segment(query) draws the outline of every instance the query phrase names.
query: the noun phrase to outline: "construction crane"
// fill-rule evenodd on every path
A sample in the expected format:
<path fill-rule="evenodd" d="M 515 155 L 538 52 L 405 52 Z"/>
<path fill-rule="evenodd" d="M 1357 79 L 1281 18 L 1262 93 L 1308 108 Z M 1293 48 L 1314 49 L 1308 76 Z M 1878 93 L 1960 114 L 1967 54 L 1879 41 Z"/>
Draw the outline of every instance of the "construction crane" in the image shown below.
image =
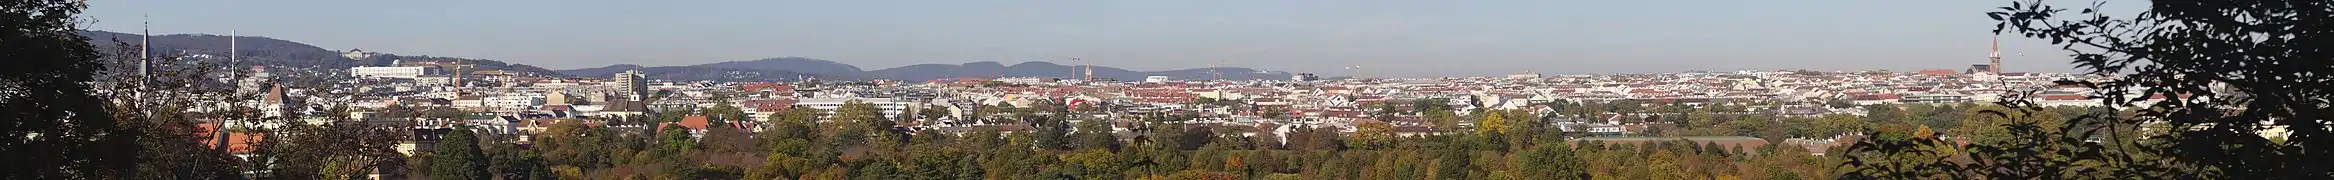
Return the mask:
<path fill-rule="evenodd" d="M 1363 68 L 1362 66 L 1354 65 L 1356 66 L 1351 66 L 1345 67 L 1345 69 L 1350 71 L 1351 80 L 1352 79 L 1362 79 L 1363 76 L 1361 72 Z"/>
<path fill-rule="evenodd" d="M 1070 71 L 1068 76 L 1067 74 L 1068 79 L 1080 79 L 1079 76 L 1081 70 L 1078 68 L 1070 68 Z M 1069 57 L 1067 58 L 1069 61 L 1076 62 L 1083 61 L 1083 59 L 1078 57 Z M 1091 76 L 1090 74 L 1086 76 Z"/>
<path fill-rule="evenodd" d="M 1211 76 L 1211 82 L 1217 81 L 1221 81 L 1221 73 L 1218 71 L 1221 64 L 1225 62 L 1219 60 L 1218 62 L 1209 64 L 1208 69 Z"/>

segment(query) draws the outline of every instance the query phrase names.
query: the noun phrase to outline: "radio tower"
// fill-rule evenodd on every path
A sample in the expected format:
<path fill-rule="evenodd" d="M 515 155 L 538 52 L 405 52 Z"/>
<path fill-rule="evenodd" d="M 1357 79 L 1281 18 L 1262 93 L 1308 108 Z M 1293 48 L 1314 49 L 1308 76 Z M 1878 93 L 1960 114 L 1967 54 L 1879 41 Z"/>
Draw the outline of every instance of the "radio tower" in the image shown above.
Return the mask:
<path fill-rule="evenodd" d="M 2003 59 L 1999 50 L 1999 39 L 1997 35 L 1993 40 L 1989 55 L 1990 62 L 1988 71 L 1995 74 L 2001 74 L 2002 64 Z"/>
<path fill-rule="evenodd" d="M 241 71 L 239 67 L 239 60 L 236 56 L 236 51 L 238 43 L 234 36 L 238 35 L 235 31 L 231 31 L 229 36 L 227 37 L 230 42 L 229 53 L 231 54 L 226 58 L 229 60 L 228 67 L 231 82 L 235 82 L 239 85 L 241 81 L 243 81 L 245 76 Z M 240 87 L 238 87 L 235 93 L 237 96 L 246 95 Z"/>
<path fill-rule="evenodd" d="M 139 46 L 141 55 L 138 67 L 138 72 L 141 79 L 139 84 L 141 87 L 146 85 L 146 81 L 151 78 L 150 66 L 151 62 L 150 49 L 150 21 L 142 21 L 141 42 Z"/>
<path fill-rule="evenodd" d="M 227 37 L 230 41 L 229 51 L 230 55 L 227 57 L 230 61 L 228 65 L 229 69 L 228 75 L 232 82 L 242 81 L 242 77 L 239 70 L 235 70 L 236 64 L 238 63 L 236 51 L 239 45 L 235 37 L 238 33 L 234 31 L 230 31 L 230 35 Z M 213 142 L 213 150 L 226 151 L 229 147 L 227 143 L 228 139 L 226 131 L 222 130 L 218 130 L 212 132 Z M 221 127 L 226 127 L 232 118 L 221 119 L 217 126 Z M 240 92 L 231 92 L 231 94 L 241 96 Z M 239 89 L 235 91 L 240 91 Z"/>

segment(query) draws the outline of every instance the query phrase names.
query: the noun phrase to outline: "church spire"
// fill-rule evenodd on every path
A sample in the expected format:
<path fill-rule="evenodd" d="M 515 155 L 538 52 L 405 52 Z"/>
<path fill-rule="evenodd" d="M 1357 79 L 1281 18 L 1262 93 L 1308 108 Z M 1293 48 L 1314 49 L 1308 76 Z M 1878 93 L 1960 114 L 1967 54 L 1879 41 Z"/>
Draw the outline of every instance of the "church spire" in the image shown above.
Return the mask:
<path fill-rule="evenodd" d="M 1997 74 L 2002 73 L 2002 58 L 2001 53 L 1999 50 L 1999 37 L 1995 36 L 1993 39 L 1989 55 L 1990 62 L 1988 71 L 1992 72 Z"/>

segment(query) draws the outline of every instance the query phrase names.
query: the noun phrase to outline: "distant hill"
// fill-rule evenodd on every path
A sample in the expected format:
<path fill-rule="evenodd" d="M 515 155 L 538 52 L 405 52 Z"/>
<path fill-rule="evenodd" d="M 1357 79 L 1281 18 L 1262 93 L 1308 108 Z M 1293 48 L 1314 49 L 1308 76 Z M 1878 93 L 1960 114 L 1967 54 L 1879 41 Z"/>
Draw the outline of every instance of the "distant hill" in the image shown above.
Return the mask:
<path fill-rule="evenodd" d="M 1076 65 L 1065 65 L 1039 61 L 1025 62 L 1008 66 L 1003 66 L 996 62 L 983 61 L 958 65 L 930 64 L 915 65 L 870 71 L 864 74 L 891 79 L 912 80 L 925 80 L 958 77 L 1055 77 L 1064 78 L 1085 76 L 1083 69 Z M 1096 66 L 1092 68 L 1096 77 L 1126 81 L 1138 81 L 1150 76 L 1167 76 L 1177 79 L 1208 79 L 1213 78 L 1208 68 L 1204 68 L 1158 71 L 1136 71 L 1104 66 Z M 1232 67 L 1215 68 L 1224 80 L 1284 79 L 1290 76 L 1287 72 L 1261 72 L 1255 69 Z"/>
<path fill-rule="evenodd" d="M 237 66 L 267 66 L 275 70 L 344 71 L 350 67 L 387 65 L 394 61 L 447 61 L 459 59 L 480 69 L 494 69 L 515 71 L 543 76 L 562 76 L 559 72 L 529 65 L 507 63 L 495 60 L 385 54 L 363 59 L 351 59 L 341 56 L 341 52 L 293 41 L 253 36 L 233 36 L 232 46 L 240 57 Z M 149 51 L 158 56 L 184 56 L 207 55 L 216 57 L 227 55 L 231 45 L 229 36 L 198 34 L 151 35 L 146 41 L 150 46 Z M 102 49 L 120 48 L 117 43 L 137 44 L 141 42 L 138 34 L 101 31 L 83 31 L 79 34 L 91 39 L 92 44 Z M 223 57 L 196 60 L 203 61 L 225 61 Z"/>
<path fill-rule="evenodd" d="M 603 67 L 566 70 L 560 70 L 559 72 L 568 76 L 590 78 L 608 78 L 613 76 L 613 74 L 628 70 L 637 70 L 646 69 L 646 67 L 632 64 L 619 64 Z"/>
<path fill-rule="evenodd" d="M 1159 71 L 1151 71 L 1144 74 L 1153 75 L 1162 75 L 1172 77 L 1176 79 L 1201 79 L 1220 78 L 1228 80 L 1254 80 L 1258 79 L 1269 80 L 1285 80 L 1290 78 L 1293 74 L 1282 71 L 1269 71 L 1256 69 L 1236 67 L 1217 67 L 1215 68 L 1197 68 L 1177 70 Z M 1138 79 L 1120 79 L 1123 80 L 1140 80 Z M 1211 73 L 1210 69 L 1215 70 Z"/>
<path fill-rule="evenodd" d="M 809 74 L 816 74 L 837 77 L 844 77 L 855 76 L 863 70 L 851 65 L 824 60 L 799 57 L 781 57 L 756 60 L 742 61 L 733 61 L 695 65 L 691 67 L 720 68 L 736 68 L 793 72 Z"/>
<path fill-rule="evenodd" d="M 235 37 L 234 43 L 243 63 L 276 67 L 329 68 L 340 68 L 351 67 L 361 63 L 342 57 L 336 52 L 310 45 L 291 41 L 262 37 L 247 37 Z M 195 34 L 152 35 L 147 41 L 150 45 L 149 51 L 158 56 L 169 55 L 188 55 L 199 54 L 226 55 L 231 43 L 228 36 Z M 119 43 L 138 44 L 141 38 L 138 34 L 134 34 L 99 31 L 84 31 L 80 34 L 89 38 L 92 44 L 102 49 L 120 48 Z"/>
<path fill-rule="evenodd" d="M 364 59 L 365 60 L 358 60 L 368 66 L 384 66 L 401 61 L 406 62 L 434 61 L 438 62 L 453 61 L 458 61 L 463 64 L 467 64 L 471 65 L 478 70 L 507 70 L 519 72 L 530 76 L 551 77 L 568 77 L 564 74 L 557 71 L 525 64 L 511 64 L 499 61 L 482 59 L 447 57 L 421 56 L 410 56 L 391 54 L 384 54 Z"/>
<path fill-rule="evenodd" d="M 592 78 L 609 78 L 618 73 L 629 70 L 639 70 L 647 74 L 649 79 L 657 79 L 673 81 L 718 81 L 733 82 L 756 81 L 786 81 L 797 80 L 801 77 L 817 77 L 816 75 L 786 71 L 743 68 L 730 68 L 695 66 L 680 66 L 646 67 L 629 64 L 621 64 L 604 67 L 568 70 L 558 71 L 569 76 Z"/>
<path fill-rule="evenodd" d="M 796 75 L 832 79 L 884 79 L 916 81 L 964 77 L 992 78 L 997 77 L 1060 77 L 1083 76 L 1083 72 L 1078 66 L 1039 61 L 1025 62 L 1008 66 L 1001 63 L 988 61 L 957 64 L 921 64 L 874 70 L 863 70 L 855 66 L 824 60 L 795 57 L 785 57 L 745 61 L 734 61 L 684 66 L 648 67 L 624 64 L 605 67 L 567 70 L 559 71 L 572 76 L 585 77 L 607 77 L 624 70 L 642 70 L 657 79 L 689 81 L 727 79 L 772 80 L 793 80 Z M 1096 77 L 1129 81 L 1138 81 L 1148 76 L 1157 75 L 1168 76 L 1178 79 L 1208 79 L 1212 77 L 1207 68 L 1155 71 L 1135 71 L 1111 67 L 1095 66 L 1094 73 Z M 1284 79 L 1290 75 L 1285 72 L 1262 72 L 1248 68 L 1224 67 L 1216 69 L 1227 80 Z M 737 73 L 750 73 L 760 75 L 739 77 Z"/>

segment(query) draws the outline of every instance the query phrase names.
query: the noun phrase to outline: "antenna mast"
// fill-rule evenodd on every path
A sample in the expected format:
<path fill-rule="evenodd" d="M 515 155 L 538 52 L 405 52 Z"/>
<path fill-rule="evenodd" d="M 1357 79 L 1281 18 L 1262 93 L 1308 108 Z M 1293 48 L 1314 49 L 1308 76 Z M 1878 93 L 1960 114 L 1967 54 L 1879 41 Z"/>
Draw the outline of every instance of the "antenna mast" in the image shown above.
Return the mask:
<path fill-rule="evenodd" d="M 138 68 L 139 68 L 138 72 L 141 79 L 139 83 L 140 86 L 146 86 L 146 79 L 150 79 L 150 67 L 151 62 L 150 49 L 150 20 L 142 19 L 141 41 L 139 51 L 141 54 Z M 146 18 L 143 14 L 141 18 Z"/>
<path fill-rule="evenodd" d="M 237 47 L 237 41 L 231 37 L 237 34 L 235 31 L 231 31 L 229 36 L 230 42 L 230 54 L 227 58 L 231 62 L 226 66 L 230 77 L 229 83 L 239 83 L 242 79 L 242 75 L 239 69 L 239 60 L 234 52 Z M 236 92 L 232 94 L 241 95 L 241 88 L 237 88 Z"/>
<path fill-rule="evenodd" d="M 230 40 L 230 46 L 228 59 L 232 61 L 239 61 L 238 54 L 239 54 L 238 49 L 238 38 L 235 37 L 239 35 L 237 31 L 231 31 L 228 37 Z"/>
<path fill-rule="evenodd" d="M 227 66 L 229 83 L 236 83 L 241 80 L 240 71 L 236 69 L 237 60 L 235 50 L 238 44 L 233 36 L 237 35 L 236 31 L 231 31 L 229 36 L 230 42 L 230 54 L 227 58 L 231 61 Z M 224 118 L 218 124 L 218 128 L 213 131 L 214 140 L 213 149 L 223 151 L 228 149 L 227 142 L 228 138 L 225 130 L 229 121 L 235 118 Z M 240 87 L 237 90 L 228 92 L 231 96 L 241 96 Z"/>

